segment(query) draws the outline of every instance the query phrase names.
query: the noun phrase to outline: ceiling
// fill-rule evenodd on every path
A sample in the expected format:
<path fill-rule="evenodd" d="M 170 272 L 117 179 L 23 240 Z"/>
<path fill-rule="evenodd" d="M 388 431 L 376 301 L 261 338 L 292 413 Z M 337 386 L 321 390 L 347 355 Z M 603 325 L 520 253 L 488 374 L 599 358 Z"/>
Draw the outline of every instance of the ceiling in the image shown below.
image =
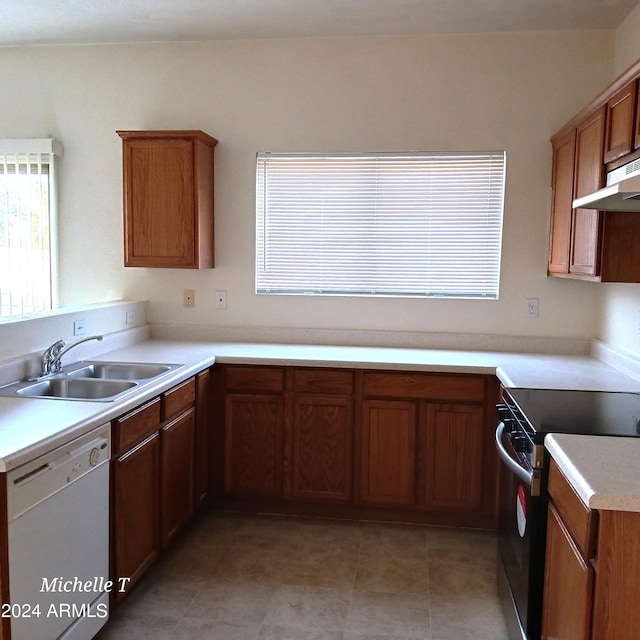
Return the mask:
<path fill-rule="evenodd" d="M 615 29 L 637 4 L 639 0 L 109 0 L 0 0 L 0 46 L 27 45 L 171 41 L 364 35 L 410 35 L 440 33 L 604 29 Z"/>

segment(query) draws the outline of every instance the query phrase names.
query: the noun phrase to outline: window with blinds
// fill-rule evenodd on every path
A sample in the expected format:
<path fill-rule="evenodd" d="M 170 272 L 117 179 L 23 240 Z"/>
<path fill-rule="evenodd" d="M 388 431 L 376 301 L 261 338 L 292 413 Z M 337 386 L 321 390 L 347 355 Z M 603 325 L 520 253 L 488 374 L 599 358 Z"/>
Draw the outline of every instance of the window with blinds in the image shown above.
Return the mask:
<path fill-rule="evenodd" d="M 55 290 L 55 217 L 54 158 L 62 153 L 62 146 L 53 139 L 18 139 L 14 140 L 0 140 L 0 320 L 51 310 L 54 304 Z"/>
<path fill-rule="evenodd" d="M 506 159 L 504 151 L 499 152 L 310 154 L 262 153 L 257 154 L 256 200 L 256 292 L 260 294 L 313 294 L 336 295 L 475 298 L 498 299 Z"/>

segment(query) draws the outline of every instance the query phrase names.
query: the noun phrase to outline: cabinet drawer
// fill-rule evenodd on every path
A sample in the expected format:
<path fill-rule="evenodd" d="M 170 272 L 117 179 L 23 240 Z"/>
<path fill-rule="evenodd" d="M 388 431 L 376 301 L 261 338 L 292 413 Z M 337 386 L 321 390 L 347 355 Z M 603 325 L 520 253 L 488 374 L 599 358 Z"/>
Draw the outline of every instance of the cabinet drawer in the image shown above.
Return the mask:
<path fill-rule="evenodd" d="M 567 529 L 571 535 L 580 551 L 587 560 L 594 556 L 597 530 L 597 512 L 593 512 L 584 504 L 568 481 L 562 473 L 554 460 L 551 460 L 548 485 L 551 498 Z"/>
<path fill-rule="evenodd" d="M 294 369 L 294 391 L 301 393 L 317 393 L 341 395 L 351 395 L 353 392 L 353 373 L 347 370 L 343 371 L 315 369 Z"/>
<path fill-rule="evenodd" d="M 477 376 L 461 375 L 434 375 L 414 373 L 372 373 L 364 373 L 364 380 L 363 387 L 365 396 L 379 397 L 410 398 L 428 400 L 455 401 L 473 401 L 480 402 L 484 401 L 485 383 L 484 378 Z"/>
<path fill-rule="evenodd" d="M 114 431 L 114 445 L 116 454 L 120 453 L 130 446 L 157 429 L 160 423 L 160 397 L 155 399 L 141 406 L 127 414 L 118 418 L 113 421 Z"/>
<path fill-rule="evenodd" d="M 227 390 L 234 391 L 282 392 L 284 389 L 284 370 L 280 368 L 266 367 L 236 366 L 227 366 L 225 369 L 226 380 L 225 384 Z"/>
<path fill-rule="evenodd" d="M 195 402 L 195 388 L 196 390 L 195 376 L 169 390 L 162 395 L 164 406 L 163 419 L 167 419 L 179 413 L 182 409 L 191 405 Z"/>

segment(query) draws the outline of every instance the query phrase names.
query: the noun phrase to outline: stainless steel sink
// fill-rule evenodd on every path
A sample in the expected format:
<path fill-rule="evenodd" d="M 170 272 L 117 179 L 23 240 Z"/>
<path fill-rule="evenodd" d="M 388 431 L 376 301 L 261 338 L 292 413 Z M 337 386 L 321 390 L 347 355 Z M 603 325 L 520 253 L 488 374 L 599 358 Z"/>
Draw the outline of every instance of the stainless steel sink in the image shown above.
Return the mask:
<path fill-rule="evenodd" d="M 111 362 L 101 361 L 84 361 L 66 367 L 59 373 L 36 380 L 24 380 L 0 387 L 0 396 L 15 396 L 27 398 L 46 398 L 93 401 L 112 401 L 153 382 L 159 377 L 183 366 L 179 364 Z"/>
<path fill-rule="evenodd" d="M 60 376 L 29 384 L 14 391 L 18 396 L 33 397 L 46 397 L 87 400 L 104 399 L 110 399 L 137 386 L 137 382 L 122 380 L 99 380 L 87 378 L 71 378 Z"/>
<path fill-rule="evenodd" d="M 93 362 L 91 363 L 84 363 L 78 368 L 71 369 L 65 373 L 68 377 L 79 378 L 129 380 L 146 380 L 158 376 L 171 370 L 178 365 L 164 364 L 130 363 L 108 362 Z"/>

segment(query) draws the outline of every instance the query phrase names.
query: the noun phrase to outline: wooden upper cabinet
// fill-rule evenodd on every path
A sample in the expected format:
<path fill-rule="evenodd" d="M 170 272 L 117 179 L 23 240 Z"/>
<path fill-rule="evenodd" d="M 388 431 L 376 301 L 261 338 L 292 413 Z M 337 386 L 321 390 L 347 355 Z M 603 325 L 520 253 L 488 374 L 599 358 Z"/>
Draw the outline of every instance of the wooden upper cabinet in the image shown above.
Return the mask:
<path fill-rule="evenodd" d="M 548 274 L 567 274 L 569 270 L 569 264 L 571 233 L 573 191 L 576 139 L 576 129 L 572 127 L 559 133 L 551 139 L 553 147 L 552 196 Z"/>
<path fill-rule="evenodd" d="M 633 80 L 619 91 L 606 103 L 606 128 L 604 154 L 604 163 L 610 162 L 632 152 L 635 147 L 635 116 L 637 96 L 637 80 Z"/>
<path fill-rule="evenodd" d="M 638 104 L 640 65 L 639 61 L 619 77 L 562 127 L 551 139 L 553 148 L 552 201 L 548 268 L 547 275 L 598 282 L 640 282 L 640 256 L 636 249 L 640 235 L 640 215 L 636 212 L 602 211 L 572 208 L 573 200 L 597 191 L 605 185 L 605 171 L 613 170 L 640 157 L 640 110 Z"/>
<path fill-rule="evenodd" d="M 201 131 L 116 131 L 123 141 L 124 228 L 125 239 L 125 266 L 179 268 L 212 268 L 214 264 L 214 148 L 218 141 Z"/>
<path fill-rule="evenodd" d="M 603 184 L 604 175 L 603 152 L 605 129 L 606 106 L 605 104 L 579 123 L 576 133 L 576 152 L 574 182 L 574 198 L 585 196 L 599 189 Z M 573 213 L 571 233 L 571 249 L 569 269 L 571 273 L 586 276 L 599 276 L 601 217 L 600 211 L 589 209 L 575 209 Z"/>

